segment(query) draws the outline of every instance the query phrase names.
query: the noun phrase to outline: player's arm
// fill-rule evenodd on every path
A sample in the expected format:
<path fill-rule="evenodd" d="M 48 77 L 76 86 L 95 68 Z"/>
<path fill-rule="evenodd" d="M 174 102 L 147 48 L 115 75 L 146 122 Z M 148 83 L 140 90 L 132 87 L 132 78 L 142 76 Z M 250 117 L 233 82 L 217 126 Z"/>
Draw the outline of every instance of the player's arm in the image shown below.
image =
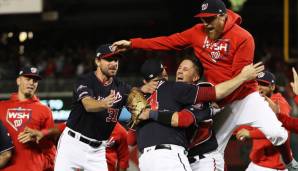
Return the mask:
<path fill-rule="evenodd" d="M 188 107 L 178 112 L 174 112 L 169 110 L 155 110 L 145 109 L 141 114 L 139 117 L 140 120 L 144 120 L 151 119 L 160 123 L 174 127 L 188 127 L 193 124 L 195 124 L 208 118 L 212 117 L 212 111 L 209 106 L 206 107 L 202 109 L 198 109 L 191 106 Z"/>
<path fill-rule="evenodd" d="M 53 138 L 58 136 L 62 133 L 66 126 L 66 124 L 64 123 L 59 123 L 54 125 L 56 126 L 52 128 L 46 128 L 41 130 L 33 129 L 26 127 L 23 132 L 18 135 L 18 140 L 22 143 L 26 143 L 30 141 L 34 141 L 37 143 L 39 143 L 42 139 L 47 138 Z"/>
<path fill-rule="evenodd" d="M 264 67 L 261 62 L 258 63 L 253 65 L 251 64 L 244 67 L 241 72 L 237 76 L 232 79 L 219 84 L 213 87 L 202 87 L 188 84 L 179 82 L 175 83 L 173 88 L 176 92 L 173 92 L 173 96 L 178 103 L 183 104 L 188 106 L 189 105 L 200 103 L 220 100 L 224 98 L 230 94 L 241 85 L 244 81 L 251 80 L 256 78 L 257 74 L 264 70 Z"/>
<path fill-rule="evenodd" d="M 176 33 L 169 36 L 165 36 L 152 38 L 144 39 L 140 38 L 136 38 L 128 40 L 121 40 L 113 43 L 112 48 L 116 51 L 125 51 L 131 48 L 135 48 L 147 50 L 181 50 L 191 45 L 193 36 L 192 36 L 195 31 L 195 27 L 194 27 L 180 33 Z"/>
<path fill-rule="evenodd" d="M 10 150 L 6 150 L 8 151 L 1 152 L 0 155 L 0 169 L 4 168 L 11 158 L 12 156 L 12 151 Z"/>
<path fill-rule="evenodd" d="M 115 100 L 116 100 L 115 91 L 113 90 L 111 90 L 110 94 L 108 96 L 101 100 L 97 100 L 89 96 L 84 97 L 82 100 L 81 100 L 84 107 L 87 112 L 99 112 L 107 109 L 108 108 L 112 107 Z"/>
<path fill-rule="evenodd" d="M 240 73 L 230 80 L 226 81 L 215 86 L 216 98 L 216 100 L 219 100 L 224 98 L 229 95 L 235 90 L 243 83 L 246 81 L 255 79 L 258 74 L 264 70 L 264 67 L 260 61 L 259 63 L 246 65 L 241 71 Z"/>
<path fill-rule="evenodd" d="M 288 130 L 295 133 L 298 133 L 298 118 L 296 118 L 284 115 L 285 114 L 277 114 L 278 119 L 282 122 L 283 126 Z"/>

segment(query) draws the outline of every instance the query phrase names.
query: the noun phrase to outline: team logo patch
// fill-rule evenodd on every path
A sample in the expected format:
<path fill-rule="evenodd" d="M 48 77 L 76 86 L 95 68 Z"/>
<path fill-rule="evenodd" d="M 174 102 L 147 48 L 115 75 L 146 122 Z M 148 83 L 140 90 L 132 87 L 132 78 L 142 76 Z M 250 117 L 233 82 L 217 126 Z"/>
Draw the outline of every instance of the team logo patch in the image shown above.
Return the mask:
<path fill-rule="evenodd" d="M 264 77 L 265 73 L 264 72 L 260 72 L 257 76 L 257 78 L 261 78 Z"/>
<path fill-rule="evenodd" d="M 12 109 L 8 109 L 6 115 L 6 120 L 9 124 L 11 126 L 17 131 L 18 131 L 25 126 L 30 119 L 32 114 L 32 110 L 31 109 L 17 108 L 10 108 Z"/>
<path fill-rule="evenodd" d="M 201 10 L 203 11 L 207 9 L 208 7 L 208 3 L 204 3 L 203 5 L 202 3 Z"/>
<path fill-rule="evenodd" d="M 37 73 L 37 68 L 33 67 L 31 69 L 30 67 L 31 73 Z"/>
<path fill-rule="evenodd" d="M 204 41 L 203 48 L 208 49 L 209 53 L 211 57 L 211 60 L 216 63 L 217 62 L 223 59 L 226 54 L 228 54 L 230 46 L 230 41 L 227 39 L 220 39 L 215 42 L 210 41 L 208 38 L 208 36 L 207 35 Z"/>

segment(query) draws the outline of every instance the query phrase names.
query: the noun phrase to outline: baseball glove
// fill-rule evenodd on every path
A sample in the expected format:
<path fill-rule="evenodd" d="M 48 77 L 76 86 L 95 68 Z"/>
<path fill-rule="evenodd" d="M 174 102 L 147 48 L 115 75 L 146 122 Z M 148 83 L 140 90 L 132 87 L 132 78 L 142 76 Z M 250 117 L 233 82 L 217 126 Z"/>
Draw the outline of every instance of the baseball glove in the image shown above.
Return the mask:
<path fill-rule="evenodd" d="M 145 98 L 142 92 L 136 88 L 133 88 L 128 96 L 127 101 L 127 105 L 128 109 L 131 113 L 131 119 L 129 123 L 130 127 L 131 128 L 132 128 L 137 124 L 138 124 L 140 120 L 138 118 L 139 116 L 145 108 L 149 108 L 149 106 L 146 99 Z"/>

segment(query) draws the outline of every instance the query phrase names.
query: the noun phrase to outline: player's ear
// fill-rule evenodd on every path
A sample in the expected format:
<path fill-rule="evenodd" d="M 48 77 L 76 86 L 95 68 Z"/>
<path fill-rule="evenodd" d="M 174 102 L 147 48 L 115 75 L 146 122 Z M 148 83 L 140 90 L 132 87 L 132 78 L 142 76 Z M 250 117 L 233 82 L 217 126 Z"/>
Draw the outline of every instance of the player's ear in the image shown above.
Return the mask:
<path fill-rule="evenodd" d="M 149 83 L 144 79 L 143 82 L 145 84 Z"/>
<path fill-rule="evenodd" d="M 16 82 L 19 87 L 20 84 L 20 77 L 17 77 Z"/>
<path fill-rule="evenodd" d="M 95 62 L 96 67 L 99 67 L 100 63 L 99 65 L 99 60 L 101 59 L 95 58 L 94 62 Z"/>

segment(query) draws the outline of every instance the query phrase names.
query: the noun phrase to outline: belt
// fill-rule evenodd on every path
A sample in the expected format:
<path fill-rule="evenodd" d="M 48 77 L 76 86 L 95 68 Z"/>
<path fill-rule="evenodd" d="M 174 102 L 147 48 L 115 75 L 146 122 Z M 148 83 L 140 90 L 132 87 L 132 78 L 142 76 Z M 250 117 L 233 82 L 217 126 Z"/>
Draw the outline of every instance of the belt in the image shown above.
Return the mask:
<path fill-rule="evenodd" d="M 190 164 L 191 164 L 197 161 L 198 160 L 204 159 L 206 157 L 202 154 L 199 154 L 195 156 L 189 156 L 188 159 Z"/>
<path fill-rule="evenodd" d="M 149 147 L 147 147 L 141 150 L 142 154 L 144 151 L 145 150 L 147 152 L 151 150 L 156 150 L 163 149 L 172 150 L 171 145 L 167 144 L 158 144 L 160 145 L 156 145 L 151 148 L 152 147 L 147 148 Z M 144 149 L 149 148 L 147 150 Z"/>
<path fill-rule="evenodd" d="M 79 142 L 80 141 L 86 144 L 87 144 L 92 147 L 94 148 L 98 148 L 102 143 L 101 141 L 93 141 L 83 137 L 84 136 L 80 136 L 79 138 Z M 68 131 L 68 135 L 69 135 L 74 138 L 75 138 L 76 133 L 70 130 Z"/>

